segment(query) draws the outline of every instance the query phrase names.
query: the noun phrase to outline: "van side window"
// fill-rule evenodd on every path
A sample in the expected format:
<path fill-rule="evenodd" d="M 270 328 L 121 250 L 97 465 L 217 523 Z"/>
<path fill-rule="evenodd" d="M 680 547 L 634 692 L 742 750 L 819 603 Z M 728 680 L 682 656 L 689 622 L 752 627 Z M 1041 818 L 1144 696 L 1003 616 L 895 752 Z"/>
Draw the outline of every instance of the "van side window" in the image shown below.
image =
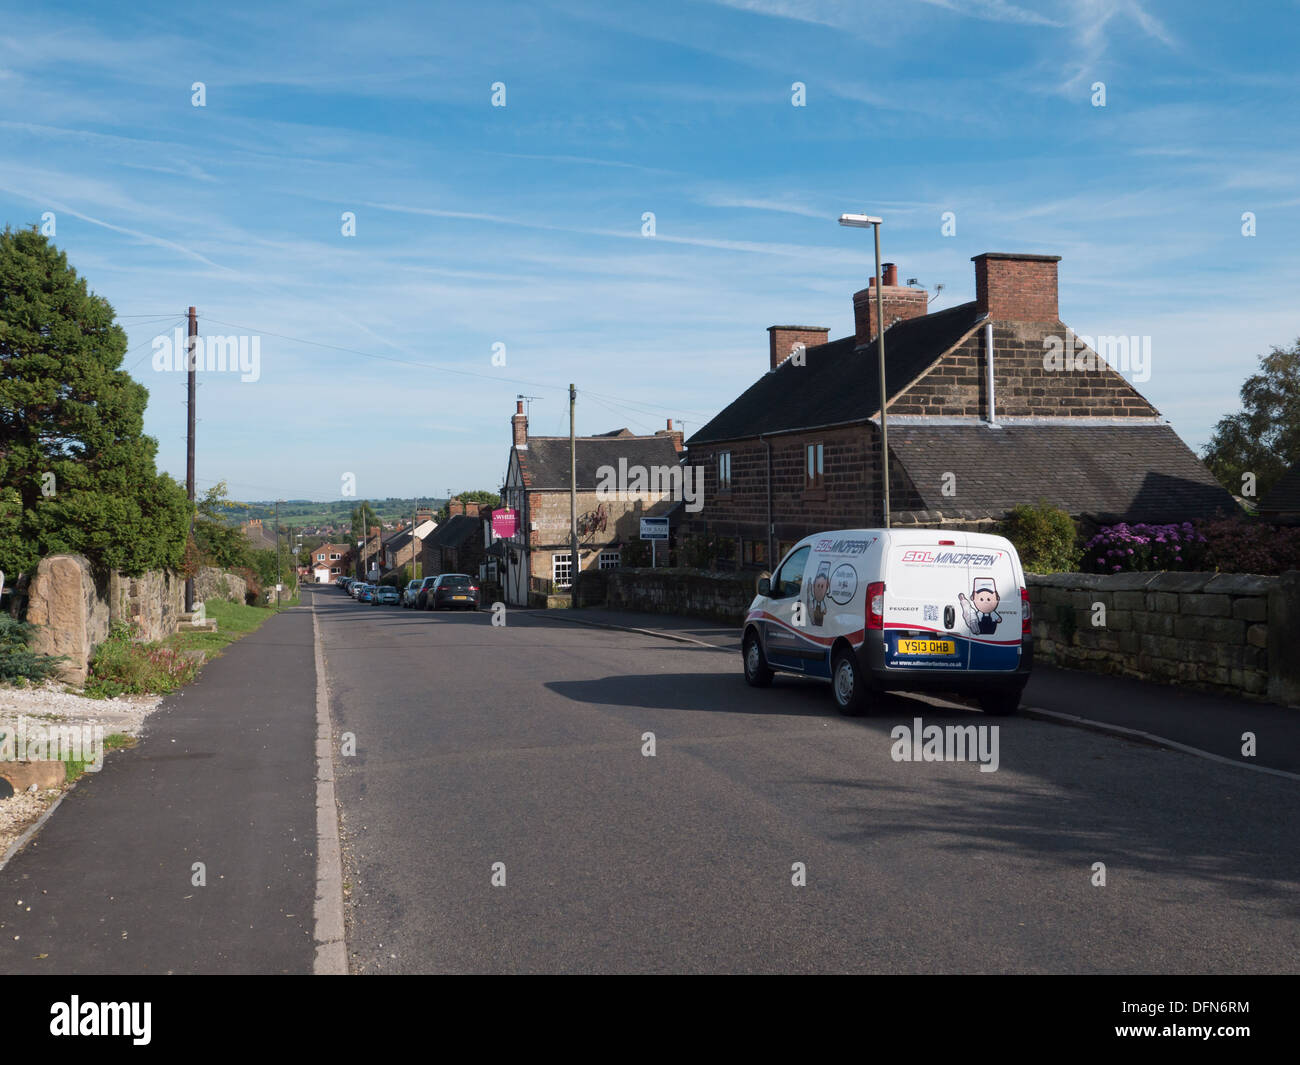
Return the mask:
<path fill-rule="evenodd" d="M 810 547 L 805 546 L 794 553 L 785 561 L 772 585 L 772 595 L 776 598 L 787 598 L 797 596 L 801 588 L 803 572 L 810 552 Z"/>

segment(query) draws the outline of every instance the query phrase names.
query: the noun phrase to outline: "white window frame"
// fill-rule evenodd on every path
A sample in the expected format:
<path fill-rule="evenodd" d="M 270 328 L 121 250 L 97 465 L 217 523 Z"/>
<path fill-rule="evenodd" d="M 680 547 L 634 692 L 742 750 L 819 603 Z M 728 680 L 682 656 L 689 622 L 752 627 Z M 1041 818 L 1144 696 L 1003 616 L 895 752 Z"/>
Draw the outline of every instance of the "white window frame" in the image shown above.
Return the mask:
<path fill-rule="evenodd" d="M 330 553 L 329 560 L 332 561 L 337 561 L 341 560 L 341 553 Z"/>
<path fill-rule="evenodd" d="M 567 588 L 572 586 L 572 552 L 552 553 L 552 582 L 556 587 Z M 561 580 L 560 573 L 565 570 L 568 574 L 568 580 Z"/>
<path fill-rule="evenodd" d="M 732 485 L 731 450 L 718 452 L 718 492 L 730 492 Z"/>
<path fill-rule="evenodd" d="M 598 570 L 616 569 L 621 567 L 621 550 L 615 549 L 613 550 L 602 550 L 599 555 L 598 562 Z"/>

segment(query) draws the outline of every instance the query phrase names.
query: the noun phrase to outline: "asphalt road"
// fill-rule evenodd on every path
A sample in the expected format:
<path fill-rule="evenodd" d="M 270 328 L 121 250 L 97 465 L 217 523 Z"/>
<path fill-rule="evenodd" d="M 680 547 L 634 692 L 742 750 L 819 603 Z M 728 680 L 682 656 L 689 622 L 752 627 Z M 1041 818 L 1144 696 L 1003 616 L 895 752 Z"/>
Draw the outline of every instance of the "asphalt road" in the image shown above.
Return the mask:
<path fill-rule="evenodd" d="M 735 652 L 564 623 L 541 613 L 511 610 L 505 627 L 492 627 L 489 614 L 432 614 L 358 604 L 333 588 L 312 589 L 324 646 L 337 750 L 343 733 L 355 734 L 356 755 L 336 757 L 352 972 L 1294 972 L 1300 951 L 1300 786 L 1296 782 L 1039 720 L 998 718 L 894 696 L 879 716 L 851 721 L 838 716 L 824 686 L 793 678 L 760 692 L 745 687 Z M 974 762 L 894 761 L 890 730 L 919 716 L 927 725 L 999 725 L 999 769 L 982 773 Z M 806 887 L 791 884 L 796 861 L 806 867 Z M 655 734 L 655 757 L 642 755 L 646 732 Z M 1093 886 L 1097 862 L 1105 863 L 1106 886 Z M 504 864 L 504 886 L 492 885 L 495 862 Z"/>

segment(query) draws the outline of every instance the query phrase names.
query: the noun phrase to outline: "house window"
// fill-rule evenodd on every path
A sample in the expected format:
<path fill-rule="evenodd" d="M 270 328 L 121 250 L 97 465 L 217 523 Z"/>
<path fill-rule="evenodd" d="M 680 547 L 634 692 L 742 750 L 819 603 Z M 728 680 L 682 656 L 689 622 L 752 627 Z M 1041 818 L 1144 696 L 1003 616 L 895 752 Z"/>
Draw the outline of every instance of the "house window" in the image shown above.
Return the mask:
<path fill-rule="evenodd" d="M 617 550 L 600 551 L 598 566 L 600 570 L 614 569 L 619 568 L 621 559 L 621 552 Z"/>
<path fill-rule="evenodd" d="M 718 492 L 727 492 L 731 491 L 731 451 L 723 451 L 718 453 Z"/>
<path fill-rule="evenodd" d="M 806 488 L 824 488 L 823 471 L 823 445 L 819 443 L 806 445 Z"/>
<path fill-rule="evenodd" d="M 742 560 L 747 565 L 766 565 L 767 559 L 766 542 L 758 540 L 744 540 Z"/>
<path fill-rule="evenodd" d="M 330 561 L 336 561 L 341 559 L 341 553 L 330 553 Z"/>
<path fill-rule="evenodd" d="M 552 559 L 552 580 L 557 587 L 570 587 L 572 583 L 572 556 L 569 552 L 564 554 L 553 554 Z"/>
<path fill-rule="evenodd" d="M 325 553 L 318 553 L 317 558 L 318 561 L 325 561 Z"/>

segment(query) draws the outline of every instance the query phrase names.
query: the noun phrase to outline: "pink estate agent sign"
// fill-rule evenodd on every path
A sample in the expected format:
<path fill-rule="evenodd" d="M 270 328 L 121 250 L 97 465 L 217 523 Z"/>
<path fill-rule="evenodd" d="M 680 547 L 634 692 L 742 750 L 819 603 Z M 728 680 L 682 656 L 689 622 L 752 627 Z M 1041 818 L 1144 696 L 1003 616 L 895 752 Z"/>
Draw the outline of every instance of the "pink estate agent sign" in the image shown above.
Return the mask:
<path fill-rule="evenodd" d="M 491 522 L 493 534 L 501 538 L 512 538 L 518 530 L 518 512 L 511 508 L 503 508 L 492 511 Z"/>

